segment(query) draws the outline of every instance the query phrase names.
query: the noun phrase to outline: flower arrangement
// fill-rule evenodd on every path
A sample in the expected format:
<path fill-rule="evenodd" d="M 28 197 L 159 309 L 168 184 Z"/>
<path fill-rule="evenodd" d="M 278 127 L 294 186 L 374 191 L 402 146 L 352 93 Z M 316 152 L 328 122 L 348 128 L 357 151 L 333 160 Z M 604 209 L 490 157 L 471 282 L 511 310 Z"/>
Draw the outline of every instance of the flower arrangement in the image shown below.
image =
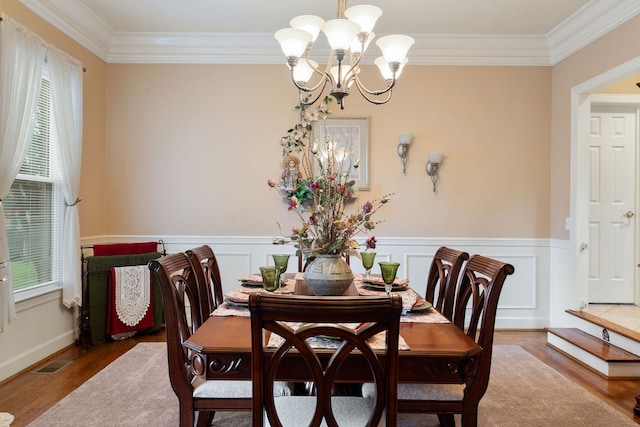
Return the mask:
<path fill-rule="evenodd" d="M 376 247 L 377 241 L 375 237 L 376 236 L 369 236 L 365 241 L 365 245 L 364 243 L 365 249 L 365 251 L 368 251 L 368 249 L 375 249 Z"/>
<path fill-rule="evenodd" d="M 366 201 L 351 213 L 345 211 L 346 201 L 353 200 L 356 189 L 354 180 L 349 177 L 349 171 L 359 167 L 358 161 L 347 155 L 340 156 L 334 150 L 335 144 L 328 140 L 316 142 L 309 152 L 318 166 L 319 175 L 313 176 L 307 171 L 306 178 L 299 179 L 295 187 L 282 185 L 272 179 L 268 180 L 269 187 L 277 189 L 288 202 L 288 210 L 296 212 L 302 225 L 293 227 L 289 236 L 285 236 L 298 247 L 300 251 L 308 257 L 322 254 L 333 255 L 349 254 L 359 257 L 358 249 L 361 245 L 354 239 L 357 234 L 370 232 L 381 222 L 373 219 L 374 214 L 389 201 L 391 193 L 380 198 Z M 312 114 L 301 105 L 300 123 L 290 130 L 288 137 L 283 138 L 284 154 L 289 155 L 294 150 L 301 151 L 305 155 L 306 142 L 310 142 L 313 134 L 313 124 L 330 113 L 325 106 L 329 102 L 326 98 L 324 103 Z M 371 236 L 364 244 L 369 248 L 375 248 L 375 237 Z M 310 162 L 303 162 L 306 166 Z"/>
<path fill-rule="evenodd" d="M 283 156 L 289 155 L 294 152 L 303 152 L 307 146 L 313 139 L 313 126 L 320 118 L 324 119 L 332 112 L 328 109 L 328 105 L 333 99 L 327 95 L 321 104 L 316 108 L 309 110 L 309 106 L 304 103 L 308 101 L 308 97 L 302 100 L 302 102 L 294 108 L 299 111 L 300 120 L 293 127 L 288 130 L 286 135 L 282 137 L 281 144 L 283 147 Z"/>

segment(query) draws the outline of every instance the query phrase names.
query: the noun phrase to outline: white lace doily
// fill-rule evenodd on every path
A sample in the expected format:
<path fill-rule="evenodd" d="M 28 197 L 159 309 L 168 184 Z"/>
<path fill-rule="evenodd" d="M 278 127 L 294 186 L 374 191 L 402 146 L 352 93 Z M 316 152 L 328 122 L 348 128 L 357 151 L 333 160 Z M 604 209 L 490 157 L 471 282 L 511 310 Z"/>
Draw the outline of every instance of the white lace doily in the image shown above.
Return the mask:
<path fill-rule="evenodd" d="M 143 319 L 150 305 L 150 298 L 151 278 L 150 271 L 146 265 L 138 265 L 136 266 L 118 267 L 114 268 L 115 272 L 115 303 L 117 315 L 121 322 L 128 326 L 135 326 Z"/>

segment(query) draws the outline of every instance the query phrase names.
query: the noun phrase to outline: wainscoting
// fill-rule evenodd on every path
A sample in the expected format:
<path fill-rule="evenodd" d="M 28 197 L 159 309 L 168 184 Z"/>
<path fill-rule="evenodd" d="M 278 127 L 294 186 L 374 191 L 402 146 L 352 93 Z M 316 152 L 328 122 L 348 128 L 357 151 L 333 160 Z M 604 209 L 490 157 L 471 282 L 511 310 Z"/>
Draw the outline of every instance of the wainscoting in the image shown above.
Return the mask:
<path fill-rule="evenodd" d="M 541 329 L 549 325 L 550 268 L 549 263 L 550 242 L 546 239 L 440 239 L 418 238 L 389 238 L 377 237 L 376 261 L 391 260 L 402 263 L 397 275 L 409 278 L 412 287 L 424 295 L 426 276 L 433 256 L 439 247 L 448 246 L 475 254 L 480 254 L 511 263 L 515 268 L 515 274 L 508 278 L 501 297 L 496 326 L 501 329 Z M 294 258 L 295 250 L 292 244 L 274 245 L 271 237 L 216 237 L 116 236 L 102 237 L 101 242 L 130 242 L 162 239 L 168 253 L 183 251 L 202 244 L 209 244 L 214 250 L 221 267 L 221 275 L 225 292 L 235 289 L 239 283 L 237 278 L 250 272 L 257 273 L 259 266 L 273 264 L 271 255 L 281 253 L 291 254 L 290 271 L 297 269 L 297 262 Z M 365 273 L 358 258 L 351 258 L 351 268 L 356 273 Z M 372 272 L 380 272 L 376 264 Z M 87 240 L 82 244 L 91 244 L 95 242 Z"/>

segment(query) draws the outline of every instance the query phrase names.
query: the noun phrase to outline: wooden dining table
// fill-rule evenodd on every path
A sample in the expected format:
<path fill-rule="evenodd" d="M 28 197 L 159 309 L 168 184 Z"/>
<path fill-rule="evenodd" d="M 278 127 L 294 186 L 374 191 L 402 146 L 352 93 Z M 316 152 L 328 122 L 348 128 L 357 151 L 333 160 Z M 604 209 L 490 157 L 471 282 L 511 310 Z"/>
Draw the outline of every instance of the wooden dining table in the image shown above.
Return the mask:
<path fill-rule="evenodd" d="M 401 320 L 400 334 L 410 349 L 399 351 L 399 383 L 449 383 L 462 384 L 475 370 L 475 357 L 483 350 L 478 344 L 452 323 L 407 322 Z M 251 333 L 250 316 L 216 316 L 215 312 L 204 323 L 183 345 L 191 352 L 192 366 L 196 373 L 210 379 L 241 380 L 251 380 Z M 357 357 L 349 357 L 340 370 L 339 381 L 355 383 L 367 381 L 370 376 L 369 368 L 360 363 Z M 279 379 L 286 381 L 308 381 L 308 370 L 300 358 L 296 358 L 295 351 L 288 355 L 289 361 L 282 365 L 279 372 Z M 303 295 L 312 295 L 302 280 L 296 280 L 294 294 Z M 357 288 L 353 284 L 344 295 L 358 295 Z"/>

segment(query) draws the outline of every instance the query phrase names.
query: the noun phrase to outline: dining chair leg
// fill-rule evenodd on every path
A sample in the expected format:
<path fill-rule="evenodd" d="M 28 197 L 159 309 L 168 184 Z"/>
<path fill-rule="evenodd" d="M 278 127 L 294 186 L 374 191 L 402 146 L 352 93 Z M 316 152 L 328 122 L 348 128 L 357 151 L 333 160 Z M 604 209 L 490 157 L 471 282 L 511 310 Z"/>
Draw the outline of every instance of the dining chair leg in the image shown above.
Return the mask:
<path fill-rule="evenodd" d="M 206 412 L 202 411 L 198 412 L 198 413 L 196 425 L 198 427 L 208 427 L 212 425 L 213 419 L 215 415 L 215 411 L 208 411 Z"/>
<path fill-rule="evenodd" d="M 452 414 L 438 414 L 439 423 L 441 427 L 455 427 L 455 422 L 454 415 Z"/>
<path fill-rule="evenodd" d="M 477 407 L 467 411 L 464 411 L 462 415 L 462 422 L 461 420 L 462 427 L 477 427 Z"/>
<path fill-rule="evenodd" d="M 180 427 L 194 427 L 194 421 L 195 414 L 192 407 L 186 403 L 180 402 L 180 409 L 179 413 L 180 419 L 179 421 Z"/>

